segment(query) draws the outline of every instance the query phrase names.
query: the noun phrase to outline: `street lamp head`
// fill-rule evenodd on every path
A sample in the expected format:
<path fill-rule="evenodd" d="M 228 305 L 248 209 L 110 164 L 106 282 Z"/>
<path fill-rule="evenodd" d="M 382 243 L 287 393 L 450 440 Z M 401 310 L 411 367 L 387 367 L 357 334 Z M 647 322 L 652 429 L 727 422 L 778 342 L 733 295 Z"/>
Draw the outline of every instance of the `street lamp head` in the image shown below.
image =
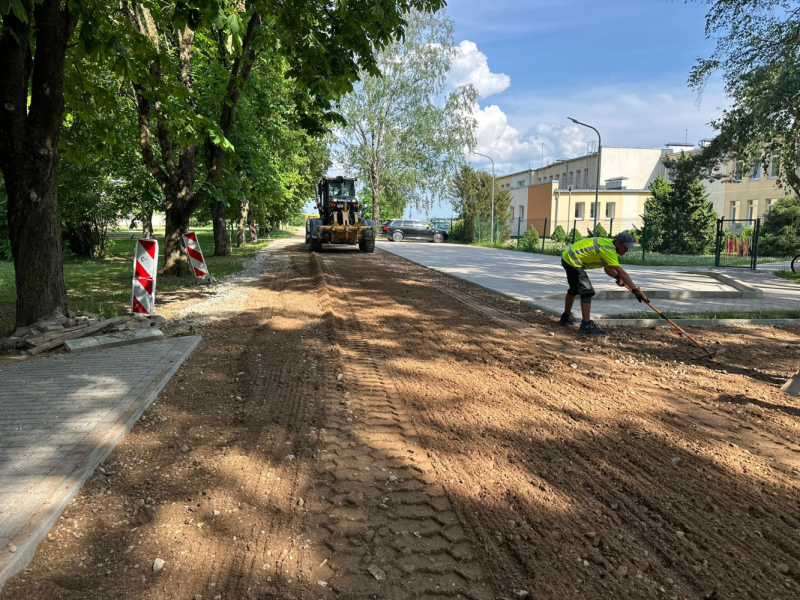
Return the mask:
<path fill-rule="evenodd" d="M 572 122 L 577 124 L 579 122 L 575 119 L 570 117 L 566 117 L 571 121 L 572 121 Z"/>

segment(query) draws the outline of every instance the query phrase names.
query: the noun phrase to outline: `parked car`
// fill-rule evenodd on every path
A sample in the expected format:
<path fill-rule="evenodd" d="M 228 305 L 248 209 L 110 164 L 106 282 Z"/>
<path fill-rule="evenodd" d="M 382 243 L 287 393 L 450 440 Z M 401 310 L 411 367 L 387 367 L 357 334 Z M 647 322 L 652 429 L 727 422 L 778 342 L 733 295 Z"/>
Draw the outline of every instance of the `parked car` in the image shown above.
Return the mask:
<path fill-rule="evenodd" d="M 448 237 L 448 232 L 444 229 L 432 227 L 422 221 L 406 219 L 395 219 L 387 221 L 382 225 L 380 234 L 391 241 L 401 241 L 405 239 L 422 240 L 438 243 L 445 241 Z"/>

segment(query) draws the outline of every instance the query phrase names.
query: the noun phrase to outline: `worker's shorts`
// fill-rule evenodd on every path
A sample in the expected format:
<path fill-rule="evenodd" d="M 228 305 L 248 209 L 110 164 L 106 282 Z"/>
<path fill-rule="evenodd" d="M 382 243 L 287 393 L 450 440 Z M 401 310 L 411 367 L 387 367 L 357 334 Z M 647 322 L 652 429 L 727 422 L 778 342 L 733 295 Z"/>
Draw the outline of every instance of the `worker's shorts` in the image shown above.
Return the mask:
<path fill-rule="evenodd" d="M 569 288 L 567 294 L 574 296 L 580 295 L 582 303 L 591 303 L 591 299 L 595 292 L 587 274 L 585 269 L 573 267 L 567 263 L 562 259 L 561 263 L 566 272 Z"/>

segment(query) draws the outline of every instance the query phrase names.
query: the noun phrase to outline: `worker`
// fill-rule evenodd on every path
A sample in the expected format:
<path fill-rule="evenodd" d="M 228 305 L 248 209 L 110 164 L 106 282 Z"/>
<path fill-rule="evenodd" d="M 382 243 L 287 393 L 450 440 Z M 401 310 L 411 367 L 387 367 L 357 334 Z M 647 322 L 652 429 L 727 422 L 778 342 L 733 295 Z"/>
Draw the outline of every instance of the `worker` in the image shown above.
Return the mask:
<path fill-rule="evenodd" d="M 628 274 L 620 265 L 618 256 L 624 256 L 626 252 L 634 247 L 634 238 L 629 232 L 621 232 L 613 238 L 588 238 L 574 243 L 563 252 L 561 263 L 566 272 L 569 288 L 565 298 L 565 309 L 558 323 L 564 326 L 577 323 L 571 312 L 575 298 L 580 294 L 582 319 L 579 329 L 580 333 L 605 335 L 606 331 L 598 327 L 590 318 L 591 300 L 595 292 L 585 270 L 601 268 L 622 287 L 627 285 L 639 302 L 649 302 L 642 290 L 637 288 Z"/>

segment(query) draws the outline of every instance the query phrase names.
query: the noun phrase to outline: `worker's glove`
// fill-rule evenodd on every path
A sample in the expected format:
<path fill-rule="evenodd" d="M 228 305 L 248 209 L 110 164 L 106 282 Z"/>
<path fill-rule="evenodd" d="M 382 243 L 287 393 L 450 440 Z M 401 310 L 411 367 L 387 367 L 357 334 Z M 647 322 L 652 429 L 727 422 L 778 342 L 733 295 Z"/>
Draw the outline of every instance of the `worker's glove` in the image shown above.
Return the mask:
<path fill-rule="evenodd" d="M 649 300 L 641 290 L 640 288 L 636 288 L 631 291 L 640 303 L 644 302 L 649 303 Z"/>
<path fill-rule="evenodd" d="M 616 276 L 615 279 L 616 282 L 618 286 L 623 287 L 625 286 L 625 284 L 622 280 L 620 276 Z"/>

